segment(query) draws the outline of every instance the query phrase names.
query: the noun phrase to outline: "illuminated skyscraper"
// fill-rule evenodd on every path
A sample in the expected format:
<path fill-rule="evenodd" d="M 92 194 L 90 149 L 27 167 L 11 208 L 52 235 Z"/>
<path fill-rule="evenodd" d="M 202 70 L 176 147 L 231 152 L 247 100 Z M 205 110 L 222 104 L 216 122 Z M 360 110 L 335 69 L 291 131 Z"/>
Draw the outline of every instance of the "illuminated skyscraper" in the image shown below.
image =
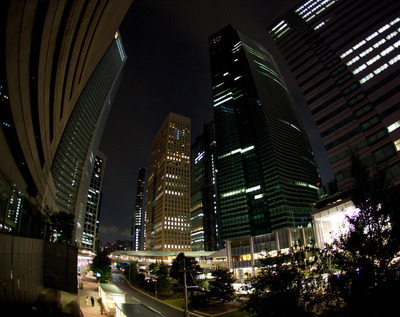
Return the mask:
<path fill-rule="evenodd" d="M 286 85 L 270 53 L 258 43 L 236 31 L 230 25 L 209 37 L 213 103 L 218 161 L 218 184 L 219 188 L 222 235 L 223 240 L 239 237 L 255 236 L 286 228 L 306 227 L 311 225 L 311 203 L 318 199 L 317 186 L 319 179 L 316 165 L 307 137 L 293 101 Z"/>
<path fill-rule="evenodd" d="M 139 168 L 136 193 L 136 198 L 135 211 L 132 219 L 131 232 L 131 247 L 133 251 L 141 251 L 145 250 L 145 242 L 146 214 L 145 210 L 146 192 L 145 187 L 147 172 L 147 168 Z"/>
<path fill-rule="evenodd" d="M 395 183 L 400 181 L 400 71 L 400 2 L 387 0 L 377 1 L 370 1 L 355 0 L 351 1 L 315 0 L 301 3 L 275 20 L 266 22 L 266 28 L 287 63 L 304 95 L 318 128 L 326 149 L 340 190 L 346 190 L 352 183 L 349 166 L 349 148 L 357 152 L 365 165 L 372 168 L 383 163 L 389 176 Z"/>
<path fill-rule="evenodd" d="M 216 152 L 215 131 L 214 124 L 211 122 L 204 126 L 203 134 L 197 137 L 191 148 L 191 225 L 192 251 L 215 251 L 221 248 L 222 244 L 220 232 L 220 217 L 218 201 L 217 182 Z"/>
<path fill-rule="evenodd" d="M 153 141 L 152 146 L 151 159 L 148 182 L 148 193 L 146 217 L 146 251 L 191 251 L 190 236 L 190 143 L 191 119 L 174 113 L 170 112 Z"/>
<path fill-rule="evenodd" d="M 90 250 L 97 253 L 98 239 L 98 233 L 100 216 L 100 212 L 102 192 L 102 187 L 103 177 L 106 165 L 107 158 L 102 152 L 98 151 L 95 159 L 93 167 L 91 173 L 91 178 L 87 198 L 86 207 L 86 211 L 84 227 L 83 233 L 82 244 L 83 248 Z"/>

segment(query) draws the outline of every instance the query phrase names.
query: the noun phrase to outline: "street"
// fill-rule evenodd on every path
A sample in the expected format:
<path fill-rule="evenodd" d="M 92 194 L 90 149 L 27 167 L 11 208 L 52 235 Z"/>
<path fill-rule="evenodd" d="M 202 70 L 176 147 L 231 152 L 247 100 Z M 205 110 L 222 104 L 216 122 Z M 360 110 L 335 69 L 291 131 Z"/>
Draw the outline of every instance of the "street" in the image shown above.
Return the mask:
<path fill-rule="evenodd" d="M 166 304 L 161 301 L 154 298 L 131 287 L 127 281 L 119 274 L 114 273 L 112 277 L 112 283 L 119 287 L 119 288 L 127 293 L 125 296 L 125 303 L 140 303 L 148 307 L 166 317 L 180 317 L 184 316 L 184 312 L 181 310 L 170 306 Z M 200 315 L 191 313 L 190 316 L 195 317 Z"/>

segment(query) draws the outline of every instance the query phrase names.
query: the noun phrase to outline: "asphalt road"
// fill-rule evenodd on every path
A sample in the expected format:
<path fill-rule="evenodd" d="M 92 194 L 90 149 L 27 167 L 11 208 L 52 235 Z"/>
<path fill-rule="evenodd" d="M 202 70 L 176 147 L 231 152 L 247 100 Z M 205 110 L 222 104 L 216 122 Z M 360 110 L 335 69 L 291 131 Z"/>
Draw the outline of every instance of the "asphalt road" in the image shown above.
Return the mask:
<path fill-rule="evenodd" d="M 119 288 L 127 293 L 125 296 L 125 303 L 140 303 L 148 307 L 166 317 L 183 317 L 184 313 L 183 311 L 170 306 L 156 299 L 133 288 L 129 284 L 123 277 L 118 274 L 113 274 L 112 283 L 119 287 Z M 191 317 L 195 317 L 200 316 L 195 314 L 190 314 Z"/>

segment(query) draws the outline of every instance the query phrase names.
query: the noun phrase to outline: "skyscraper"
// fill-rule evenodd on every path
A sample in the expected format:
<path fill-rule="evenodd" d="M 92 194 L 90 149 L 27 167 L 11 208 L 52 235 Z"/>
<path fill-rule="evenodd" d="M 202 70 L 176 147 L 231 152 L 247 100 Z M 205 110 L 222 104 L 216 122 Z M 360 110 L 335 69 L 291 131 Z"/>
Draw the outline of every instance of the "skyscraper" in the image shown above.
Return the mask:
<path fill-rule="evenodd" d="M 399 70 L 400 50 L 400 2 L 387 0 L 379 1 L 369 1 L 355 0 L 351 1 L 315 0 L 301 3 L 275 20 L 265 22 L 266 28 L 287 63 L 304 95 L 318 128 L 329 157 L 340 190 L 344 190 L 352 184 L 349 166 L 349 151 L 357 152 L 365 165 L 372 168 L 383 163 L 390 178 L 397 184 L 400 180 L 400 106 L 399 102 L 400 92 L 400 74 Z"/>
<path fill-rule="evenodd" d="M 71 255 L 77 254 L 76 248 L 68 247 L 68 257 L 65 251 L 67 247 L 57 244 L 44 243 L 44 238 L 49 238 L 49 218 L 59 212 L 66 212 L 74 216 L 74 235 L 71 243 L 81 248 L 90 176 L 101 134 L 118 85 L 126 59 L 118 29 L 132 1 L 119 2 L 90 0 L 84 1 L 73 0 L 67 1 L 48 0 L 44 1 L 5 0 L 0 2 L 0 114 L 0 229 L 1 244 L 18 245 L 21 253 L 6 248 L 2 256 L 10 265 L 1 277 L 1 283 L 7 296 L 1 296 L 0 301 L 13 305 L 15 309 L 31 311 L 32 306 L 46 286 L 73 292 L 77 292 L 77 257 Z M 50 260 L 57 250 L 57 262 Z M 11 271 L 13 278 L 9 278 Z"/>
<path fill-rule="evenodd" d="M 220 217 L 218 201 L 217 181 L 216 152 L 215 132 L 214 123 L 210 122 L 204 126 L 203 134 L 197 137 L 191 148 L 191 229 L 192 251 L 215 251 L 221 248 L 222 244 L 220 232 Z"/>
<path fill-rule="evenodd" d="M 191 119 L 174 113 L 169 113 L 154 139 L 152 144 L 151 159 L 148 182 L 148 193 L 146 217 L 146 251 L 191 251 L 190 238 L 190 143 Z"/>
<path fill-rule="evenodd" d="M 98 151 L 92 168 L 90 184 L 87 196 L 86 210 L 83 234 L 82 243 L 82 247 L 91 251 L 96 252 L 98 244 L 98 233 L 100 216 L 100 212 L 102 192 L 102 187 L 103 177 L 106 165 L 107 158 L 102 152 Z"/>
<path fill-rule="evenodd" d="M 0 162 L 5 201 L 11 198 L 6 187 L 13 186 L 21 198 L 28 201 L 22 208 L 19 217 L 29 215 L 32 208 L 28 206 L 28 202 L 41 212 L 47 209 L 50 213 L 65 211 L 75 215 L 75 242 L 81 246 L 85 215 L 86 199 L 90 178 L 90 169 L 93 165 L 101 135 L 126 59 L 118 29 L 131 1 L 122 3 L 108 2 L 100 3 L 94 0 L 84 1 L 17 1 L 1 1 L 1 41 L 5 50 L 1 50 L 0 81 L 2 100 L 0 139 L 1 151 Z M 10 228 L 15 234 L 17 228 Z"/>
<path fill-rule="evenodd" d="M 270 53 L 258 43 L 233 29 L 228 26 L 209 37 L 209 46 L 211 69 L 213 103 L 218 161 L 218 178 L 222 232 L 223 240 L 239 237 L 262 235 L 283 228 L 304 227 L 311 225 L 310 203 L 318 199 L 317 192 L 318 175 L 315 161 L 307 137 L 293 101 L 286 85 Z"/>
<path fill-rule="evenodd" d="M 146 196 L 146 192 L 145 188 L 147 173 L 147 168 L 139 168 L 136 193 L 136 198 L 135 211 L 132 219 L 131 230 L 131 247 L 133 251 L 141 251 L 145 250 L 145 244 L 146 212 L 145 208 Z"/>

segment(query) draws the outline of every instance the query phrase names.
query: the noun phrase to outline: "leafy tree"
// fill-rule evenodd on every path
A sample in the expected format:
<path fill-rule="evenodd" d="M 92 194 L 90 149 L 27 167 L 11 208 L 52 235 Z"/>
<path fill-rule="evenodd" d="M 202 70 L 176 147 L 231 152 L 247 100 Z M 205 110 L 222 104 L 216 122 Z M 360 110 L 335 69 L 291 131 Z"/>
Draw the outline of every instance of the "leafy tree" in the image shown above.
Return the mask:
<path fill-rule="evenodd" d="M 154 281 L 154 282 L 158 284 L 156 286 L 159 292 L 165 292 L 169 290 L 170 288 L 170 277 L 169 268 L 167 264 L 163 261 L 159 262 L 161 263 L 152 263 L 149 265 L 149 269 Z"/>
<path fill-rule="evenodd" d="M 400 251 L 398 220 L 399 196 L 394 194 L 382 170 L 377 170 L 371 177 L 365 167 L 363 167 L 358 156 L 354 153 L 351 157 L 351 170 L 355 182 L 351 192 L 351 198 L 354 204 L 359 210 L 359 214 L 348 218 L 350 229 L 349 233 L 335 242 L 331 248 L 332 260 L 337 270 L 330 275 L 327 295 L 331 300 L 334 298 L 335 307 L 344 307 L 345 313 L 349 316 L 359 315 L 378 316 L 390 315 L 396 308 L 400 287 L 400 264 L 397 258 Z"/>
<path fill-rule="evenodd" d="M 71 244 L 73 240 L 74 222 L 74 214 L 69 213 L 64 211 L 54 213 L 50 217 L 51 227 L 53 231 L 57 236 L 54 241 L 67 244 Z"/>
<path fill-rule="evenodd" d="M 136 261 L 130 261 L 128 265 L 127 271 L 126 269 L 124 273 L 126 275 L 128 279 L 131 284 L 136 284 L 138 276 L 138 262 Z"/>
<path fill-rule="evenodd" d="M 309 316 L 319 301 L 315 300 L 322 282 L 320 273 L 322 269 L 321 261 L 319 261 L 320 251 L 316 248 L 307 248 L 294 249 L 289 253 L 280 253 L 276 256 L 267 255 L 264 259 L 260 260 L 262 267 L 258 272 L 256 276 L 251 278 L 250 283 L 253 289 L 248 301 L 242 304 L 241 309 L 247 312 L 252 316 Z"/>
<path fill-rule="evenodd" d="M 232 285 L 234 283 L 235 279 L 232 272 L 227 269 L 220 269 L 213 270 L 212 276 L 216 279 L 210 282 L 211 287 L 210 289 L 209 296 L 212 301 L 223 303 L 231 301 L 234 297 L 235 291 Z"/>
<path fill-rule="evenodd" d="M 178 256 L 173 260 L 170 271 L 170 276 L 178 281 L 179 285 L 184 285 L 183 278 L 184 280 L 183 273 L 185 270 L 187 273 L 186 280 L 188 286 L 196 283 L 197 276 L 202 272 L 202 269 L 196 260 L 192 257 L 186 257 L 183 252 L 178 254 Z"/>
<path fill-rule="evenodd" d="M 97 279 L 98 282 L 103 283 L 107 282 L 111 277 L 111 261 L 106 252 L 104 251 L 102 252 L 98 252 L 94 258 L 90 268 L 95 275 L 96 275 Z M 99 274 L 100 276 L 97 275 Z"/>

